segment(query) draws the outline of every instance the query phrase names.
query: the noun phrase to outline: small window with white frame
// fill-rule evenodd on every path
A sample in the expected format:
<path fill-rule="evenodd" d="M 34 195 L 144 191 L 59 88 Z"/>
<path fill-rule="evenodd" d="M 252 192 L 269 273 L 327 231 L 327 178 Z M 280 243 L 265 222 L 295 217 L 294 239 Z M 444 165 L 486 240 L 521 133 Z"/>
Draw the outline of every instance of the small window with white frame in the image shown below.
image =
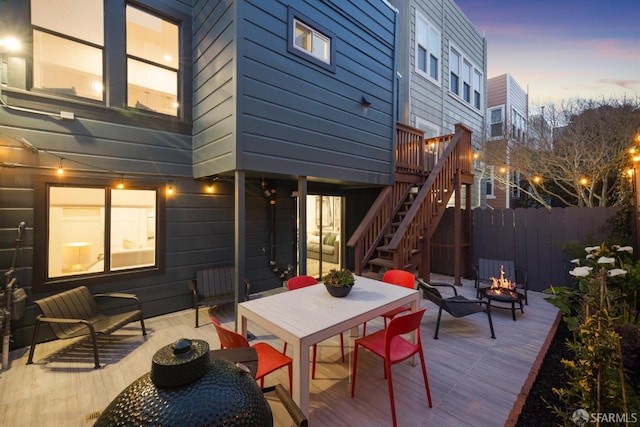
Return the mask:
<path fill-rule="evenodd" d="M 504 137 L 504 107 L 500 106 L 501 107 L 491 108 L 489 112 L 490 120 L 490 138 L 500 138 Z"/>
<path fill-rule="evenodd" d="M 487 166 L 488 172 L 488 176 L 485 181 L 486 185 L 486 197 L 489 198 L 495 198 L 495 191 L 494 193 L 495 186 L 495 182 L 494 177 L 495 169 L 493 165 L 489 165 Z"/>
<path fill-rule="evenodd" d="M 440 81 L 441 47 L 441 33 L 420 13 L 416 12 L 415 45 L 415 68 L 416 72 L 431 81 L 439 85 Z"/>
<path fill-rule="evenodd" d="M 311 20 L 292 8 L 289 8 L 289 36 L 288 51 L 330 70 L 335 72 L 335 37 L 330 31 Z"/>

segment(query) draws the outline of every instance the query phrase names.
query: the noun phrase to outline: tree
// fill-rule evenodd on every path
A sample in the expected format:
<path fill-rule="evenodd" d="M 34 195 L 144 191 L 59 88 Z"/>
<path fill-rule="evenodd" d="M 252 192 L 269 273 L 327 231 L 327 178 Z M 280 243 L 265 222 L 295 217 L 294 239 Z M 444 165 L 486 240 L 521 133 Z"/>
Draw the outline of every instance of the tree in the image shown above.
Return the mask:
<path fill-rule="evenodd" d="M 485 141 L 483 156 L 485 163 L 497 165 L 506 164 L 513 178 L 515 171 L 519 174 L 521 180 L 505 179 L 505 174 L 495 174 L 495 179 L 503 185 L 516 186 L 526 195 L 548 209 L 553 205 L 574 206 L 613 206 L 628 203 L 630 181 L 625 173 L 630 161 L 629 151 L 635 136 L 640 130 L 640 109 L 637 102 L 610 100 L 579 100 L 563 101 L 559 106 L 552 104 L 532 108 L 535 113 L 529 116 L 527 138 L 514 138 L 508 135 L 506 140 L 499 144 Z"/>

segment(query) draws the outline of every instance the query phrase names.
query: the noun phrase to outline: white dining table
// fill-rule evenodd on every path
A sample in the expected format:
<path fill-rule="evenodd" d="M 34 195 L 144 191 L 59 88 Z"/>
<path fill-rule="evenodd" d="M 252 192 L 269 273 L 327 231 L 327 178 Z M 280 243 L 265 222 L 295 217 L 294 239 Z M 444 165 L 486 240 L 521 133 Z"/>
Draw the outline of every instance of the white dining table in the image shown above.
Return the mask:
<path fill-rule="evenodd" d="M 419 291 L 359 276 L 355 276 L 355 284 L 348 296 L 341 298 L 330 296 L 323 283 L 299 289 L 243 302 L 238 305 L 237 318 L 240 331 L 246 337 L 248 321 L 254 322 L 258 326 L 287 342 L 293 351 L 293 398 L 305 415 L 309 418 L 309 347 L 347 330 L 354 328 L 394 308 L 409 304 L 413 312 L 419 308 Z"/>

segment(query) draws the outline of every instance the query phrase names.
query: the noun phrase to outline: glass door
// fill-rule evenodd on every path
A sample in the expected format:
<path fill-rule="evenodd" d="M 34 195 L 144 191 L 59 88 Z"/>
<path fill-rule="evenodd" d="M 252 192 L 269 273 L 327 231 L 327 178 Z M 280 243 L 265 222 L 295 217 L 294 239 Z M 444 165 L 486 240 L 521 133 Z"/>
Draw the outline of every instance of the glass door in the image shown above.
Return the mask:
<path fill-rule="evenodd" d="M 320 277 L 331 269 L 338 268 L 342 265 L 342 196 L 308 195 L 306 201 L 307 219 L 307 257 L 306 262 L 307 274 L 316 277 Z"/>

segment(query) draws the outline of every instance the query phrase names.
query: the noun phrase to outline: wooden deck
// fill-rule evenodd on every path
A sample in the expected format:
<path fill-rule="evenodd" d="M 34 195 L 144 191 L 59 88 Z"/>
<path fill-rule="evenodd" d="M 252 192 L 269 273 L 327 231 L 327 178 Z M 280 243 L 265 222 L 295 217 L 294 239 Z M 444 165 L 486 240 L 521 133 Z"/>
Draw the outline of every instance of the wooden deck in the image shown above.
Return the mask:
<path fill-rule="evenodd" d="M 434 408 L 428 408 L 419 366 L 402 363 L 393 367 L 398 426 L 504 426 L 556 317 L 557 309 L 542 299 L 544 294 L 529 292 L 529 304 L 514 323 L 509 310 L 492 310 L 496 339 L 491 340 L 487 319 L 482 313 L 457 320 L 443 312 L 439 340 L 432 339 L 438 310 L 431 302 L 421 299 L 421 305 L 428 308 L 422 323 L 422 336 Z M 101 340 L 100 353 L 102 368 L 94 370 L 90 343 L 82 340 L 75 343 L 56 341 L 37 345 L 33 365 L 26 366 L 28 348 L 12 351 L 10 368 L 0 372 L 0 426 L 91 426 L 97 416 L 125 387 L 150 370 L 152 356 L 160 348 L 182 337 L 207 340 L 213 350 L 220 347 L 214 329 L 206 323 L 196 330 L 193 326 L 193 311 L 187 310 L 145 320 L 149 335 L 143 339 L 138 325 L 134 323 Z M 381 360 L 369 353 L 361 353 L 355 399 L 350 397 L 349 364 L 340 362 L 339 341 L 337 338 L 319 344 L 316 380 L 311 380 L 311 407 L 310 426 L 379 426 L 391 424 L 389 401 Z M 267 395 L 273 408 L 276 427 L 290 425 L 290 421 L 274 395 Z M 264 334 L 257 325 L 250 323 L 249 330 L 260 340 L 267 340 L 281 349 L 281 340 Z M 265 385 L 288 382 L 284 371 L 266 377 Z M 459 292 L 468 296 L 475 294 L 472 282 L 465 280 Z M 223 310 L 221 318 L 233 326 L 231 310 Z M 382 326 L 382 319 L 367 323 L 370 331 Z M 452 278 L 432 275 L 432 281 L 452 282 Z"/>

